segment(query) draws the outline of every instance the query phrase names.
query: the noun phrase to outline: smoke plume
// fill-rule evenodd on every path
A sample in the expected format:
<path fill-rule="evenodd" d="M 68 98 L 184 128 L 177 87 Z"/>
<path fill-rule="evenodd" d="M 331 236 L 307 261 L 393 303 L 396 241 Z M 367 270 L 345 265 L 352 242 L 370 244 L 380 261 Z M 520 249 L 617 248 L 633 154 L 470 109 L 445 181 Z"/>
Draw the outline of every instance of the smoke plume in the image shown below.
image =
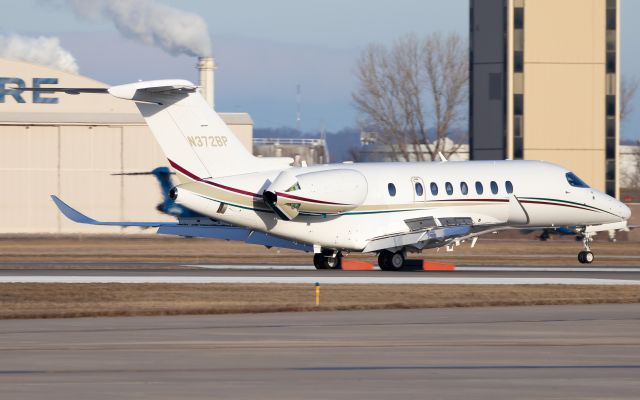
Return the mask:
<path fill-rule="evenodd" d="M 77 16 L 87 19 L 106 19 L 112 22 L 118 30 L 126 37 L 151 45 L 157 46 L 174 55 L 185 54 L 192 56 L 211 56 L 211 44 L 206 22 L 198 15 L 161 4 L 153 0 L 66 0 L 67 5 L 71 6 Z"/>
<path fill-rule="evenodd" d="M 52 67 L 68 72 L 74 73 L 78 74 L 78 66 L 75 59 L 71 53 L 61 47 L 58 37 L 47 37 L 43 36 L 35 37 L 28 37 L 15 34 L 10 35 L 0 35 L 0 57 L 14 59 Z"/>

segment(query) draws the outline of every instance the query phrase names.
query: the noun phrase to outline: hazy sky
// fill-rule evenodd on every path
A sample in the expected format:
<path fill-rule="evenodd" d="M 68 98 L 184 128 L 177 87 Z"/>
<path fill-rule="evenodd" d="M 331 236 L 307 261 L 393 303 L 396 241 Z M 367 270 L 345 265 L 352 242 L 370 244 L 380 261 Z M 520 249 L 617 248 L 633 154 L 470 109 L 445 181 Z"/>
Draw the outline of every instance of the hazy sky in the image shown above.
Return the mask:
<path fill-rule="evenodd" d="M 246 111 L 252 114 L 256 127 L 294 126 L 295 122 L 297 83 L 302 86 L 302 129 L 317 130 L 323 127 L 332 130 L 355 125 L 356 115 L 349 96 L 355 85 L 353 73 L 354 63 L 362 47 L 372 42 L 388 43 L 406 33 L 426 34 L 434 31 L 457 32 L 466 37 L 468 32 L 468 0 L 321 0 L 252 0 L 217 1 L 207 0 L 166 0 L 160 2 L 201 15 L 206 20 L 213 43 L 213 52 L 219 67 L 216 73 L 216 110 L 221 111 Z M 195 59 L 187 56 L 171 56 L 156 48 L 134 42 L 121 36 L 109 21 L 83 21 L 75 17 L 62 0 L 0 0 L 4 10 L 0 28 L 0 33 L 38 34 L 59 36 L 63 46 L 76 57 L 81 74 L 110 83 L 123 83 L 140 79 L 181 78 L 196 80 Z M 635 20 L 640 14 L 640 0 L 622 0 L 622 45 L 621 60 L 623 74 L 640 76 L 640 28 Z M 622 132 L 625 137 L 640 138 L 640 98 L 634 102 L 635 111 L 623 126 Z"/>

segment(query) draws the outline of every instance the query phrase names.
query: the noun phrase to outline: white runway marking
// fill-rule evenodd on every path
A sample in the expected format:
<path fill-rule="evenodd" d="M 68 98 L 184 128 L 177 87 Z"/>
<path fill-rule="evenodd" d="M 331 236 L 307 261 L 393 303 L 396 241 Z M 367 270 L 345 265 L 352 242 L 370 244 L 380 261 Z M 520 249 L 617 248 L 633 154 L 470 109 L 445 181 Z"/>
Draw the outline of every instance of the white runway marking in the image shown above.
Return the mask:
<path fill-rule="evenodd" d="M 578 267 L 508 267 L 492 266 L 488 267 L 480 266 L 456 266 L 455 271 L 470 271 L 493 272 L 613 272 L 640 272 L 640 268 L 618 268 Z M 269 270 L 294 270 L 298 271 L 307 270 L 311 271 L 316 270 L 314 266 L 300 265 L 243 265 L 232 264 L 228 265 L 183 265 L 183 267 L 190 267 L 217 270 L 254 270 L 258 271 Z M 378 270 L 378 266 L 374 266 L 374 270 Z"/>
<path fill-rule="evenodd" d="M 206 269 L 215 270 L 294 270 L 298 271 L 305 270 L 316 270 L 315 266 L 307 265 L 267 265 L 263 264 L 259 265 L 246 264 L 248 265 L 240 264 L 231 264 L 227 265 L 182 265 L 182 267 L 189 267 Z"/>
<path fill-rule="evenodd" d="M 185 283 L 194 284 L 217 283 L 253 283 L 266 284 L 270 283 L 313 284 L 317 282 L 321 284 L 426 284 L 447 285 L 458 284 L 481 285 L 534 285 L 539 284 L 584 285 L 640 285 L 640 280 L 602 279 L 578 278 L 496 278 L 490 277 L 484 278 L 462 277 L 396 277 L 312 276 L 182 276 L 0 276 L 0 283 L 156 283 Z"/>

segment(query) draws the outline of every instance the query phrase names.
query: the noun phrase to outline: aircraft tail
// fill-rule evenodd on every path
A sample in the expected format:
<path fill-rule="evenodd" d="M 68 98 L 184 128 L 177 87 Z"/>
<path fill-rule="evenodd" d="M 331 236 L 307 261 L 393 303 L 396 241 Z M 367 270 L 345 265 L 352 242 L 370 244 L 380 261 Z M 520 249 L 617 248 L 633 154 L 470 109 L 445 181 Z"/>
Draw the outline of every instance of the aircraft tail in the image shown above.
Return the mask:
<path fill-rule="evenodd" d="M 220 177 L 286 167 L 293 161 L 289 158 L 256 158 L 248 151 L 197 90 L 197 86 L 185 80 L 163 80 L 142 82 L 111 87 L 107 91 L 114 96 L 135 101 L 138 108 L 169 161 L 170 165 L 174 168 L 181 183 L 211 177 Z"/>

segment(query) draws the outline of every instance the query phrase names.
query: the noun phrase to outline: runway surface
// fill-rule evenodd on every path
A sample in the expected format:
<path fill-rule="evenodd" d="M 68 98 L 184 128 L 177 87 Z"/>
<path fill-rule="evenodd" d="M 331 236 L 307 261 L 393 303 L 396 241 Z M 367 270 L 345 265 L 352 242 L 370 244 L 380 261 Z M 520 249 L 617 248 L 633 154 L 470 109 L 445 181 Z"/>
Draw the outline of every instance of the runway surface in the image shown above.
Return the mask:
<path fill-rule="evenodd" d="M 161 264 L 162 269 L 157 264 L 113 263 L 78 263 L 73 264 L 71 269 L 54 268 L 48 269 L 42 264 L 31 264 L 25 269 L 0 269 L 0 283 L 208 283 L 313 283 L 318 282 L 328 284 L 521 284 L 640 285 L 640 268 L 599 265 L 595 267 L 529 267 L 507 266 L 457 266 L 456 271 L 437 271 L 405 270 L 394 272 L 376 270 L 368 271 L 348 271 L 332 270 L 320 271 L 308 266 L 288 265 L 189 265 Z"/>
<path fill-rule="evenodd" d="M 419 398 L 466 399 L 564 398 L 579 399 L 637 399 L 640 387 L 640 305 L 549 306 L 525 307 L 294 313 L 243 315 L 2 321 L 0 327 L 0 399 L 112 399 L 116 398 L 165 399 L 221 398 L 228 399 L 415 399 Z"/>

